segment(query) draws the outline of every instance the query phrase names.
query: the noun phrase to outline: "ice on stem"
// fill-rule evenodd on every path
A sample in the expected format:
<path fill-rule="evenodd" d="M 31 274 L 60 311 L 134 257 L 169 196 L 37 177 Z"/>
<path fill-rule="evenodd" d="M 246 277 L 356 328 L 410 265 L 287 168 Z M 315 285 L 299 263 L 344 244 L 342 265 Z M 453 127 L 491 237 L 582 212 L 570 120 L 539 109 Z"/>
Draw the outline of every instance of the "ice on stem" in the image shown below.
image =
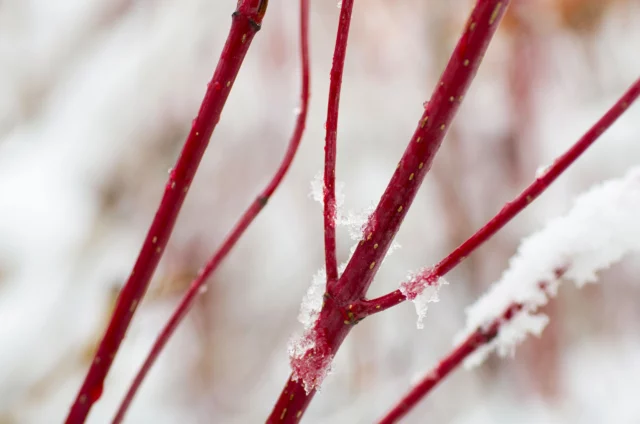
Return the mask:
<path fill-rule="evenodd" d="M 424 325 L 423 321 L 426 316 L 429 303 L 434 303 L 439 301 L 438 293 L 441 287 L 449 283 L 444 278 L 432 275 L 430 267 L 417 273 L 409 274 L 407 281 L 401 284 L 400 290 L 405 297 L 413 302 L 418 316 L 416 325 L 418 329 L 423 329 Z"/>

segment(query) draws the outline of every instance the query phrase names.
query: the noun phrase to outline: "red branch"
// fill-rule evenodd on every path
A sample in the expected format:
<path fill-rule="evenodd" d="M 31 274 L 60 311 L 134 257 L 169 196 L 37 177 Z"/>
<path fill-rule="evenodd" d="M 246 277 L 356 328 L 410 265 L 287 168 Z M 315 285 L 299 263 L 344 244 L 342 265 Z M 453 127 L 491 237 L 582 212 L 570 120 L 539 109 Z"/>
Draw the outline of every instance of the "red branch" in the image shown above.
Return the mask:
<path fill-rule="evenodd" d="M 327 112 L 325 146 L 324 179 L 323 195 L 324 211 L 324 223 L 325 257 L 327 281 L 333 284 L 338 280 L 336 242 L 336 230 L 335 230 L 337 214 L 335 186 L 335 178 L 338 118 L 341 86 L 353 5 L 354 0 L 344 0 L 342 3 L 335 45 L 332 68 L 330 74 L 330 82 Z"/>
<path fill-rule="evenodd" d="M 467 357 L 473 353 L 480 347 L 492 341 L 497 335 L 501 324 L 511 319 L 523 306 L 519 304 L 513 304 L 498 318 L 485 328 L 478 328 L 456 347 L 444 358 L 440 361 L 436 367 L 432 370 L 397 403 L 387 414 L 384 418 L 379 421 L 379 424 L 389 424 L 397 422 L 403 417 L 423 398 L 438 384 L 443 380 L 464 361 Z"/>
<path fill-rule="evenodd" d="M 164 194 L 132 271 L 120 294 L 110 322 L 96 353 L 89 370 L 66 419 L 67 424 L 84 423 L 92 406 L 101 396 L 105 379 L 138 305 L 143 297 L 168 241 L 182 205 L 213 131 L 220 118 L 221 113 L 244 58 L 254 36 L 260 28 L 267 4 L 267 0 L 240 0 L 233 16 L 231 28 L 217 67 L 207 90 L 200 109 L 180 155 L 169 177 Z"/>
<path fill-rule="evenodd" d="M 541 194 L 611 126 L 640 95 L 640 77 L 595 124 L 568 150 L 554 161 L 552 165 L 530 185 L 513 200 L 509 202 L 484 226 L 441 261 L 408 284 L 403 284 L 404 290 L 414 297 L 423 289 L 428 281 L 432 281 L 445 275 L 454 268 L 481 245 L 490 238 Z M 352 310 L 355 319 L 360 320 L 367 316 L 387 309 L 404 302 L 407 298 L 399 289 L 375 299 L 354 302 Z"/>
<path fill-rule="evenodd" d="M 422 115 L 417 128 L 398 165 L 379 203 L 370 218 L 364 232 L 363 238 L 338 283 L 333 287 L 329 287 L 329 293 L 341 303 L 348 303 L 363 298 L 377 270 L 415 197 L 420 186 L 432 164 L 433 160 L 471 82 L 479 66 L 490 41 L 504 12 L 508 2 L 492 0 L 478 0 L 467 22 L 463 33 Z"/>
<path fill-rule="evenodd" d="M 140 386 L 148 372 L 184 317 L 189 311 L 201 288 L 215 271 L 245 231 L 264 207 L 279 185 L 290 167 L 301 141 L 306 123 L 310 93 L 310 73 L 308 31 L 309 13 L 308 0 L 300 0 L 300 42 L 301 64 L 301 89 L 300 108 L 298 113 L 294 130 L 284 157 L 278 169 L 268 185 L 245 212 L 219 248 L 199 273 L 198 277 L 192 282 L 189 289 L 154 343 L 151 350 L 137 374 L 122 402 L 113 421 L 114 424 L 120 423 L 123 419 Z"/>
<path fill-rule="evenodd" d="M 430 168 L 435 155 L 481 62 L 485 52 L 509 1 L 477 0 L 456 47 L 442 75 L 411 139 L 379 203 L 370 218 L 364 232 L 363 238 L 343 274 L 334 284 L 328 281 L 326 297 L 331 302 L 325 302 L 313 330 L 315 346 L 307 352 L 308 364 L 312 365 L 327 354 L 330 359 L 336 353 L 355 321 L 344 318 L 346 309 L 350 303 L 363 298 L 376 272 L 403 220 L 427 172 Z M 299 419 L 310 403 L 315 391 L 306 392 L 301 382 L 296 380 L 297 375 L 291 374 L 267 421 L 271 423 L 293 423 Z"/>
<path fill-rule="evenodd" d="M 391 424 L 397 422 L 416 406 L 419 401 L 425 397 L 438 384 L 442 381 L 466 359 L 479 348 L 491 342 L 498 334 L 502 325 L 514 318 L 525 306 L 521 303 L 512 303 L 506 310 L 486 326 L 477 328 L 471 334 L 440 361 L 437 366 L 433 369 L 416 385 L 380 420 L 378 424 Z M 554 270 L 555 279 L 561 279 L 569 267 L 565 266 Z M 550 296 L 547 290 L 549 281 L 541 281 L 537 285 Z"/>

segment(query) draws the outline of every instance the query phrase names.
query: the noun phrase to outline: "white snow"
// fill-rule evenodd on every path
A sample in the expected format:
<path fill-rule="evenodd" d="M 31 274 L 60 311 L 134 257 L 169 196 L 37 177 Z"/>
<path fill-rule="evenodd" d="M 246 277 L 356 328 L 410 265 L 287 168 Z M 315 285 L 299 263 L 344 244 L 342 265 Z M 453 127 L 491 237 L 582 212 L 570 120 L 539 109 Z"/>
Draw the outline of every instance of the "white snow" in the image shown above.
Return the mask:
<path fill-rule="evenodd" d="M 413 302 L 418 316 L 416 325 L 418 329 L 423 329 L 424 325 L 423 321 L 426 316 L 429 303 L 439 302 L 438 292 L 443 285 L 449 284 L 443 277 L 435 278 L 430 274 L 430 268 L 426 268 L 417 273 L 410 273 L 406 282 L 402 283 L 399 289 L 407 298 Z"/>
<path fill-rule="evenodd" d="M 596 186 L 577 198 L 571 211 L 564 216 L 553 220 L 541 231 L 524 240 L 500 280 L 493 285 L 489 291 L 467 310 L 467 327 L 456 340 L 460 340 L 478 328 L 482 328 L 501 316 L 508 307 L 516 302 L 524 306 L 510 321 L 501 324 L 498 335 L 493 341 L 477 351 L 464 365 L 471 366 L 481 363 L 489 353 L 495 350 L 501 357 L 511 352 L 529 334 L 540 334 L 549 319 L 542 314 L 537 313 L 538 308 L 547 303 L 548 299 L 556 295 L 560 279 L 557 274 L 562 274 L 562 279 L 572 280 L 578 287 L 597 281 L 597 272 L 604 269 L 621 260 L 625 254 L 640 250 L 640 167 L 635 167 L 623 178 L 609 181 Z"/>
<path fill-rule="evenodd" d="M 324 206 L 324 199 L 323 195 L 324 191 L 324 186 L 323 171 L 321 170 L 316 174 L 311 182 L 311 190 L 309 196 L 315 201 Z M 343 207 L 345 198 L 344 191 L 344 182 L 336 181 L 335 186 L 336 208 L 338 210 Z"/>
<path fill-rule="evenodd" d="M 303 299 L 299 313 L 298 320 L 303 324 L 305 329 L 310 329 L 315 322 L 322 306 L 326 283 L 326 269 L 323 267 L 313 276 L 312 283 Z"/>

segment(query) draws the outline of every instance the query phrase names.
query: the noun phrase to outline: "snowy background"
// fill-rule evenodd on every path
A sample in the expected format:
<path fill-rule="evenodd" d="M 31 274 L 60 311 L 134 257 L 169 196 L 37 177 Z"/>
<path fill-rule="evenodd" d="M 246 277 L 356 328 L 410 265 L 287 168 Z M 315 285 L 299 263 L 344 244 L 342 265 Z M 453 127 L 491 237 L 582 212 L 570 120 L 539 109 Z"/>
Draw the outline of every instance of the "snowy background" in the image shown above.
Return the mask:
<path fill-rule="evenodd" d="M 6 0 L 0 2 L 0 424 L 61 422 L 91 361 L 121 284 L 126 279 L 160 198 L 167 176 L 190 126 L 228 31 L 235 0 Z M 535 172 L 575 141 L 640 74 L 640 2 L 636 0 L 515 0 L 397 239 L 402 246 L 385 262 L 372 287 L 371 296 L 395 289 L 409 272 L 434 263 L 474 231 L 535 177 Z M 214 277 L 146 380 L 127 417 L 130 423 L 244 423 L 265 420 L 289 373 L 286 342 L 303 327 L 296 319 L 302 297 L 323 261 L 322 208 L 308 196 L 312 179 L 322 166 L 328 76 L 339 9 L 331 2 L 311 1 L 312 98 L 308 125 L 298 157 L 281 188 Z M 543 311 L 552 319 L 540 338 L 531 338 L 517 349 L 514 360 L 491 357 L 480 369 L 457 371 L 409 416 L 406 422 L 469 423 L 640 423 L 640 263 L 636 255 L 599 274 L 602 284 L 578 289 L 567 284 Z M 297 1 L 271 0 L 263 27 L 251 47 L 160 266 L 109 375 L 103 397 L 92 410 L 89 423 L 108 422 L 152 342 L 192 278 L 277 167 L 292 129 L 299 88 Z M 455 271 L 426 317 L 424 330 L 416 331 L 414 306 L 405 304 L 359 323 L 339 352 L 333 371 L 305 416 L 305 422 L 368 423 L 379 417 L 451 347 L 454 336 L 465 327 L 464 309 L 499 278 L 522 238 L 569 209 L 575 196 L 598 181 L 624 176 L 629 168 L 640 163 L 640 107 L 635 105 L 588 153 L 520 217 Z M 471 8 L 468 0 L 356 1 L 341 100 L 337 178 L 345 183 L 345 209 L 364 211 L 379 200 Z M 339 234 L 339 260 L 346 260 L 352 243 L 346 230 Z"/>

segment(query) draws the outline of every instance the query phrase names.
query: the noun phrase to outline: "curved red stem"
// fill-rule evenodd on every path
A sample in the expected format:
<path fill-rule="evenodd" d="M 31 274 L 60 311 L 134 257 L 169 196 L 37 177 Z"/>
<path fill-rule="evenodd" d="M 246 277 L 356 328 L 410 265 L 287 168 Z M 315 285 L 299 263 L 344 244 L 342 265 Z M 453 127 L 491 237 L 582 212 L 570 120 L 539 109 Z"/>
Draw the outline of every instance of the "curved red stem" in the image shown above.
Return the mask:
<path fill-rule="evenodd" d="M 245 231 L 264 207 L 282 181 L 291 165 L 299 146 L 305 129 L 310 93 L 310 77 L 308 27 L 308 0 L 300 0 L 300 6 L 301 90 L 300 107 L 297 117 L 295 127 L 284 157 L 278 169 L 266 187 L 245 212 L 219 248 L 199 273 L 198 277 L 192 282 L 189 289 L 154 343 L 150 352 L 136 375 L 115 416 L 113 423 L 120 423 L 123 419 L 141 384 L 168 341 L 184 317 L 190 309 L 201 288 L 215 271 Z"/>
<path fill-rule="evenodd" d="M 340 96 L 344 66 L 354 0 L 344 0 L 342 3 L 330 77 L 326 126 L 323 198 L 324 210 L 324 230 L 326 271 L 328 284 L 333 284 L 338 280 L 336 241 L 336 228 L 337 211 L 335 187 L 335 178 L 337 147 L 337 134 Z"/>

